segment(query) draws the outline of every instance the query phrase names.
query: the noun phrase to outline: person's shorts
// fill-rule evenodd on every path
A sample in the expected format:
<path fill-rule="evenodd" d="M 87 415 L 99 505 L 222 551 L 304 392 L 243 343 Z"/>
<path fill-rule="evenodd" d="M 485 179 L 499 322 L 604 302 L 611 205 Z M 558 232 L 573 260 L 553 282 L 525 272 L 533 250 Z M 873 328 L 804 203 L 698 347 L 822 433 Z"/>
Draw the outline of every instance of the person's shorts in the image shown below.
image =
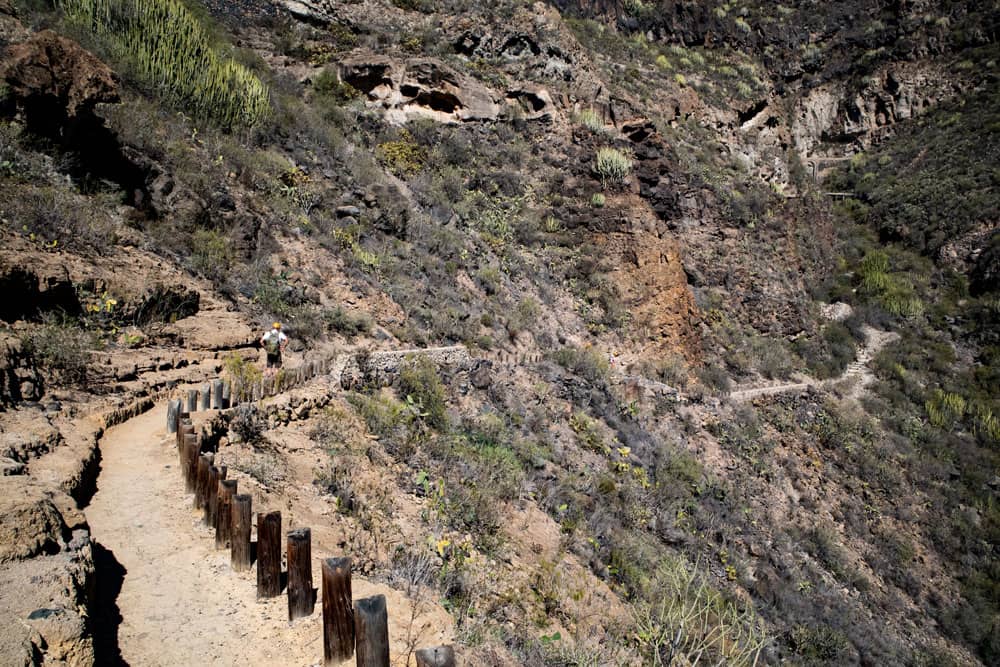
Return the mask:
<path fill-rule="evenodd" d="M 279 352 L 279 354 L 266 354 L 266 368 L 280 368 L 282 364 L 281 360 L 281 356 Z"/>

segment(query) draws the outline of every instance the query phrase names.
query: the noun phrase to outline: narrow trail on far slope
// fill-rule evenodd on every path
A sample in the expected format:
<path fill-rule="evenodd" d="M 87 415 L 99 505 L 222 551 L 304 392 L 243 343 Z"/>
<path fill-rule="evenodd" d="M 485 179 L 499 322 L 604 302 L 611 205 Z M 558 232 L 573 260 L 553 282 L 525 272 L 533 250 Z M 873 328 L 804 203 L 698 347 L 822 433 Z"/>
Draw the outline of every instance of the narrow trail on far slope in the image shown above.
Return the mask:
<path fill-rule="evenodd" d="M 179 665 L 314 665 L 324 651 L 314 622 L 302 618 L 289 628 L 285 596 L 263 601 L 255 600 L 255 570 L 237 574 L 229 567 L 229 550 L 214 550 L 214 533 L 201 524 L 180 481 L 173 438 L 166 435 L 164 404 L 107 431 L 101 443 L 102 460 L 98 491 L 85 511 L 95 541 L 101 544 L 126 570 L 117 602 L 122 619 L 117 633 L 122 659 L 132 666 Z M 99 587 L 110 583 L 98 580 Z"/>
<path fill-rule="evenodd" d="M 730 392 L 729 399 L 736 401 L 744 401 L 761 396 L 772 395 L 804 390 L 810 387 L 828 386 L 847 381 L 852 383 L 847 395 L 854 398 L 860 397 L 866 387 L 874 381 L 875 377 L 869 366 L 871 361 L 885 346 L 899 337 L 898 333 L 882 331 L 866 326 L 863 330 L 866 342 L 860 347 L 855 360 L 851 362 L 840 376 L 823 381 L 810 377 L 806 377 L 796 382 L 783 383 L 737 388 Z"/>

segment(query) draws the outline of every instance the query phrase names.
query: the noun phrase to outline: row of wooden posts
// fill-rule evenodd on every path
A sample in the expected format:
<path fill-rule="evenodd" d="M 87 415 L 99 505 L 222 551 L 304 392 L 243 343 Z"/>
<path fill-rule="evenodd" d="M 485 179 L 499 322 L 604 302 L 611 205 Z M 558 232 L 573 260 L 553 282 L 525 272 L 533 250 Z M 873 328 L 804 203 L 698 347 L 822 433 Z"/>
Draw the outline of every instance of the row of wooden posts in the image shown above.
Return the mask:
<path fill-rule="evenodd" d="M 193 494 L 194 509 L 203 511 L 203 523 L 215 529 L 215 545 L 217 549 L 230 548 L 233 571 L 248 571 L 253 565 L 251 545 L 252 495 L 238 493 L 237 480 L 227 479 L 227 466 L 215 466 L 214 453 L 201 451 L 201 441 L 188 414 L 178 406 L 173 418 L 178 454 L 186 491 Z M 385 595 L 378 595 L 353 601 L 351 589 L 351 558 L 326 558 L 321 562 L 324 666 L 338 665 L 355 655 L 357 667 L 389 667 L 388 618 Z M 313 614 L 316 598 L 312 577 L 311 532 L 309 527 L 288 531 L 286 548 L 288 620 L 292 621 Z M 269 598 L 281 595 L 281 512 L 257 513 L 257 598 Z M 454 667 L 456 662 L 450 645 L 418 650 L 415 654 L 418 667 Z"/>
<path fill-rule="evenodd" d="M 297 368 L 284 370 L 247 385 L 227 382 L 222 379 L 216 379 L 198 389 L 189 389 L 181 399 L 170 401 L 168 405 L 167 428 L 172 434 L 175 430 L 177 415 L 183 410 L 192 413 L 201 411 L 227 409 L 248 401 L 257 401 L 269 396 L 273 396 L 303 383 L 327 372 L 331 361 L 324 359 L 309 362 Z"/>

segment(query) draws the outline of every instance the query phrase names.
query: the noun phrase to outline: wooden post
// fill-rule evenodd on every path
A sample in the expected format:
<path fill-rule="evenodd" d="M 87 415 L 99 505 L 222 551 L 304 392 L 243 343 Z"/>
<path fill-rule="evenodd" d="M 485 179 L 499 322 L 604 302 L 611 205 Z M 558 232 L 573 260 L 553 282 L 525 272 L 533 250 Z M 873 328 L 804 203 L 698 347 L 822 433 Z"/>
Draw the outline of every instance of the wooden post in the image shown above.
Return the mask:
<path fill-rule="evenodd" d="M 194 434 L 194 427 L 187 413 L 178 412 L 175 427 L 178 450 L 182 448 L 184 440 L 184 435 L 189 433 Z"/>
<path fill-rule="evenodd" d="M 452 646 L 441 646 L 437 647 L 420 649 L 415 652 L 416 662 L 417 667 L 456 667 L 454 652 Z"/>
<path fill-rule="evenodd" d="M 185 486 L 186 493 L 194 493 L 196 489 L 197 474 L 199 453 L 200 447 L 197 434 L 185 434 L 184 450 Z"/>
<path fill-rule="evenodd" d="M 257 518 L 257 598 L 277 597 L 281 593 L 281 512 L 274 511 L 266 514 L 258 513 Z"/>
<path fill-rule="evenodd" d="M 222 549 L 230 546 L 230 538 L 232 522 L 232 510 L 233 498 L 237 492 L 237 480 L 227 480 L 220 481 L 217 512 L 216 537 L 215 549 Z"/>
<path fill-rule="evenodd" d="M 288 603 L 289 621 L 311 615 L 314 609 L 315 599 L 312 584 L 311 555 L 311 532 L 308 527 L 289 531 L 287 538 L 288 593 Z"/>
<path fill-rule="evenodd" d="M 201 409 L 204 411 L 211 409 L 211 386 L 208 384 L 202 386 L 201 393 Z"/>
<path fill-rule="evenodd" d="M 219 467 L 213 465 L 209 468 L 203 517 L 203 523 L 210 527 L 214 527 L 217 508 L 219 483 L 221 478 Z"/>
<path fill-rule="evenodd" d="M 177 427 L 177 418 L 179 410 L 177 402 L 178 401 L 170 400 L 167 405 L 167 432 L 170 434 L 176 433 Z"/>
<path fill-rule="evenodd" d="M 326 667 L 336 666 L 354 654 L 355 638 L 354 617 L 352 607 L 351 576 L 351 558 L 328 558 L 323 560 L 321 569 L 322 579 L 322 596 L 324 651 L 324 663 Z"/>
<path fill-rule="evenodd" d="M 195 485 L 194 506 L 196 510 L 203 509 L 206 505 L 207 501 L 209 478 L 209 471 L 214 462 L 214 454 L 210 453 L 203 453 L 198 457 L 197 470 L 197 476 Z"/>
<path fill-rule="evenodd" d="M 231 553 L 231 563 L 233 570 L 239 572 L 249 570 L 251 566 L 252 497 L 248 494 L 235 495 L 232 504 Z"/>
<path fill-rule="evenodd" d="M 389 667 L 389 644 L 386 599 L 382 594 L 357 600 L 354 605 L 354 612 L 356 636 L 357 667 Z"/>
<path fill-rule="evenodd" d="M 217 379 L 212 382 L 213 397 L 212 400 L 212 409 L 221 409 L 222 405 L 223 391 L 223 382 L 221 379 Z"/>
<path fill-rule="evenodd" d="M 186 436 L 195 434 L 194 425 L 184 421 L 178 421 L 176 439 L 180 464 L 183 467 L 185 460 L 185 448 Z"/>
<path fill-rule="evenodd" d="M 188 391 L 187 402 L 187 411 L 190 413 L 195 413 L 198 409 L 198 389 L 193 389 Z"/>

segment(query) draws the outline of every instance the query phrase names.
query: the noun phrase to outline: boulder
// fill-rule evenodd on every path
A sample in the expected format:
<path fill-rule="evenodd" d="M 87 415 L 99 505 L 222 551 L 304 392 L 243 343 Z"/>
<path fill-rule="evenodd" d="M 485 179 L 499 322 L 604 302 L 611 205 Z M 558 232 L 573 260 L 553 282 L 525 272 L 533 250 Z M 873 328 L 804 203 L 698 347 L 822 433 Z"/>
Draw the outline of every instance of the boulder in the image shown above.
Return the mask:
<path fill-rule="evenodd" d="M 536 120 L 544 122 L 552 122 L 555 115 L 555 105 L 548 91 L 543 87 L 531 84 L 526 84 L 508 90 L 506 97 L 508 104 L 519 110 L 521 117 L 527 120 Z"/>
<path fill-rule="evenodd" d="M 477 360 L 469 373 L 469 378 L 472 385 L 477 389 L 481 390 L 489 388 L 493 381 L 492 372 L 492 362 L 488 360 Z"/>
<path fill-rule="evenodd" d="M 70 524 L 83 524 L 83 518 L 75 507 L 75 501 L 68 495 L 23 477 L 7 477 L 4 493 L 0 498 L 0 563 L 31 558 L 38 555 L 57 553 L 63 549 L 70 531 Z"/>

